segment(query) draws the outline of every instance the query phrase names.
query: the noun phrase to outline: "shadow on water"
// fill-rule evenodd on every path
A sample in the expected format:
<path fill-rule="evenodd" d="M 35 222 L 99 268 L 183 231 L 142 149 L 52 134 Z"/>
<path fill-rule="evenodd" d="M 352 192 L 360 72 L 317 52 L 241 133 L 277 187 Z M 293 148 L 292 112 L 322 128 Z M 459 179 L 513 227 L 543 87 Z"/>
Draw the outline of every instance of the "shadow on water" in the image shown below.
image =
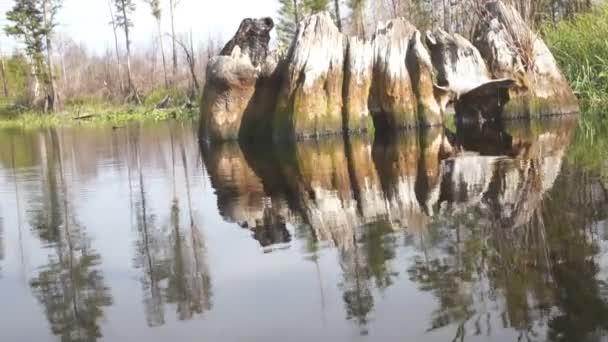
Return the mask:
<path fill-rule="evenodd" d="M 203 158 L 218 197 L 218 207 L 224 218 L 252 231 L 252 235 L 267 251 L 290 242 L 291 237 L 285 223 L 296 227 L 296 238 L 308 240 L 305 245 L 314 260 L 320 244 L 336 246 L 342 273 L 341 287 L 347 318 L 359 325 L 361 334 L 366 334 L 374 309 L 374 291 L 389 288 L 401 275 L 407 275 L 422 291 L 433 293 L 439 305 L 432 315 L 429 332 L 452 324 L 457 326 L 455 340 L 464 340 L 464 336 L 491 334 L 495 322 L 516 331 L 520 340 L 580 341 L 591 340 L 608 333 L 608 289 L 598 258 L 606 237 L 599 222 L 608 219 L 606 192 L 592 175 L 563 162 L 575 125 L 574 119 L 566 118 L 532 123 L 509 122 L 503 126 L 458 127 L 456 132 L 436 129 L 372 140 L 354 136 L 344 144 L 341 140 L 306 141 L 293 145 L 240 146 L 235 144 L 211 148 L 202 145 Z M 416 251 L 413 263 L 402 273 L 392 261 L 400 238 Z"/>

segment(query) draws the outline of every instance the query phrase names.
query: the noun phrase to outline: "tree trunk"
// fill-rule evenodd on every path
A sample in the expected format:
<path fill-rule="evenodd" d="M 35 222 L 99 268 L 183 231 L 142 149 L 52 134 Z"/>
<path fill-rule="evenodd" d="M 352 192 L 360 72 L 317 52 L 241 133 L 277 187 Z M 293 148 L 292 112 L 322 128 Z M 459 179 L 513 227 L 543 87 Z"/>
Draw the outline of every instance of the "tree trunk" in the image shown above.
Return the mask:
<path fill-rule="evenodd" d="M 359 11 L 359 22 L 361 33 L 361 37 L 366 38 L 366 32 L 364 20 L 363 8 L 360 8 Z"/>
<path fill-rule="evenodd" d="M 196 61 L 194 53 L 193 41 L 193 37 L 192 30 L 190 30 L 190 48 L 191 64 L 190 68 L 194 86 L 194 94 L 193 98 L 195 98 L 199 95 L 200 91 L 200 87 L 197 76 L 196 75 Z"/>
<path fill-rule="evenodd" d="M 4 95 L 8 100 L 9 94 L 7 82 L 7 79 L 5 67 L 4 56 L 0 55 L 0 70 L 3 82 L 3 91 Z"/>
<path fill-rule="evenodd" d="M 200 87 L 198 79 L 196 75 L 196 63 L 194 57 L 192 43 L 192 33 L 190 33 L 190 39 L 191 49 L 182 42 L 176 39 L 175 38 L 174 42 L 180 45 L 184 51 L 188 64 L 190 72 L 194 90 L 198 95 Z"/>
<path fill-rule="evenodd" d="M 298 2 L 297 0 L 293 0 L 293 7 L 296 27 L 296 29 L 299 23 L 300 18 L 299 17 Z"/>
<path fill-rule="evenodd" d="M 31 104 L 36 105 L 40 104 L 38 102 L 40 94 L 40 84 L 38 76 L 38 69 L 34 60 L 31 60 L 30 74 L 30 78 L 28 82 L 29 84 L 29 94 Z"/>
<path fill-rule="evenodd" d="M 392 6 L 393 14 L 393 18 L 397 18 L 398 14 L 398 9 L 397 5 L 396 0 L 392 0 Z"/>
<path fill-rule="evenodd" d="M 450 8 L 450 4 L 449 6 L 450 0 L 443 0 L 443 12 L 444 30 L 447 32 L 451 32 L 450 27 L 450 12 L 449 14 Z"/>
<path fill-rule="evenodd" d="M 66 93 L 68 85 L 68 74 L 67 69 L 65 63 L 65 47 L 63 47 L 61 53 L 61 58 L 60 62 L 62 71 L 62 78 L 61 76 L 62 84 L 61 83 L 62 92 L 65 99 L 66 95 Z"/>
<path fill-rule="evenodd" d="M 338 0 L 334 0 L 335 9 L 336 19 L 336 23 L 338 28 L 341 33 L 342 31 L 342 22 L 340 10 L 340 1 Z"/>
<path fill-rule="evenodd" d="M 52 43 L 50 35 L 51 33 L 47 31 L 45 35 L 46 49 L 47 57 L 46 55 L 48 72 L 47 93 L 47 109 L 52 112 L 54 112 L 60 108 L 59 99 L 56 89 L 55 77 L 54 68 L 52 60 Z M 46 0 L 43 4 L 43 15 L 46 27 L 50 26 L 48 15 L 49 16 L 48 10 L 49 2 L 50 1 Z"/>
<path fill-rule="evenodd" d="M 126 44 L 127 62 L 127 66 L 128 88 L 130 93 L 129 95 L 136 103 L 140 104 L 141 102 L 132 78 L 130 58 L 131 58 L 130 43 L 129 31 L 128 18 L 126 8 L 125 0 L 121 0 L 123 6 L 122 7 L 123 16 L 125 21 L 124 29 Z"/>
<path fill-rule="evenodd" d="M 176 5 L 176 0 L 170 0 L 170 12 L 172 41 L 172 50 L 173 72 L 173 81 L 174 83 L 177 75 L 177 56 L 176 37 L 175 33 L 174 16 L 174 9 Z"/>
<path fill-rule="evenodd" d="M 161 17 L 157 18 L 158 32 L 159 41 L 161 50 L 161 52 L 163 67 L 164 80 L 165 88 L 168 89 L 169 87 L 167 72 L 166 62 L 164 46 L 162 34 L 161 23 L 161 19 L 159 18 Z"/>
<path fill-rule="evenodd" d="M 115 43 L 115 49 L 117 66 L 117 70 L 119 82 L 119 89 L 120 93 L 124 93 L 124 86 L 122 77 L 121 66 L 119 51 L 118 34 L 117 34 L 115 17 L 114 16 L 112 7 L 111 0 L 108 0 L 108 2 L 111 18 L 111 22 L 113 30 L 114 37 Z"/>

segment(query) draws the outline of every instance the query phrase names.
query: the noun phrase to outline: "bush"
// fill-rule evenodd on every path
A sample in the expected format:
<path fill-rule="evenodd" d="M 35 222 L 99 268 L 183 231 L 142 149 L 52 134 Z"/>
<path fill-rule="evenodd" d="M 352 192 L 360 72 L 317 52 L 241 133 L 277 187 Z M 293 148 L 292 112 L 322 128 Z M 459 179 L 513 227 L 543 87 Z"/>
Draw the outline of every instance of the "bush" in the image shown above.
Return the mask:
<path fill-rule="evenodd" d="M 166 89 L 164 88 L 158 88 L 154 90 L 147 94 L 143 100 L 144 106 L 154 106 L 161 102 L 168 95 L 171 99 L 170 105 L 179 105 L 188 102 L 188 96 L 187 92 L 183 89 L 178 89 L 174 88 L 170 89 Z"/>

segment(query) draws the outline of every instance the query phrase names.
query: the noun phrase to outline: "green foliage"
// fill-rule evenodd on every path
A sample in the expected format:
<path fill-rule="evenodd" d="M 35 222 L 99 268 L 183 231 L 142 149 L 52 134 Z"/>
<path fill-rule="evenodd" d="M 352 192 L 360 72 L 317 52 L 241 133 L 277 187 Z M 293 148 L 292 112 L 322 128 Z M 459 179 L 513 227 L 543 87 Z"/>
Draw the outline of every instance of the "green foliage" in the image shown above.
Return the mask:
<path fill-rule="evenodd" d="M 152 16 L 158 20 L 160 20 L 162 15 L 161 5 L 161 1 L 159 0 L 145 0 L 146 3 L 148 3 L 151 9 L 151 12 Z"/>
<path fill-rule="evenodd" d="M 351 19 L 353 23 L 354 33 L 360 36 L 365 36 L 365 10 L 367 2 L 366 0 L 348 0 L 347 4 L 351 12 Z"/>
<path fill-rule="evenodd" d="M 170 99 L 170 103 L 187 103 L 189 99 L 187 90 L 185 89 L 172 88 L 168 89 L 162 87 L 153 90 L 144 97 L 143 101 L 145 106 L 155 106 L 162 101 L 168 96 Z"/>
<path fill-rule="evenodd" d="M 4 28 L 7 35 L 16 37 L 24 43 L 26 53 L 31 59 L 37 69 L 37 72 L 42 72 L 44 63 L 43 54 L 45 46 L 44 41 L 45 35 L 50 28 L 45 25 L 45 20 L 40 0 L 16 0 L 13 8 L 6 13 L 6 19 L 11 23 Z"/>
<path fill-rule="evenodd" d="M 279 18 L 277 25 L 277 31 L 280 47 L 285 49 L 289 46 L 297 28 L 297 22 L 300 18 L 300 5 L 299 0 L 279 0 L 280 7 L 278 13 Z"/>
<path fill-rule="evenodd" d="M 573 20 L 563 21 L 555 25 L 551 24 L 545 26 L 543 30 L 544 36 L 554 55 L 586 108 L 594 108 L 598 106 L 608 107 L 608 102 L 606 96 L 608 89 L 608 45 L 605 38 L 608 34 L 608 7 L 604 6 L 591 13 L 580 16 Z"/>
<path fill-rule="evenodd" d="M 4 63 L 7 81 L 8 97 L 0 97 L 0 116 L 10 110 L 10 107 L 23 106 L 27 103 L 27 91 L 29 72 L 29 66 L 25 56 L 20 54 L 15 54 L 9 57 L 1 57 Z"/>
<path fill-rule="evenodd" d="M 347 0 L 346 3 L 349 8 L 352 12 L 362 12 L 365 10 L 367 2 L 367 0 Z"/>
<path fill-rule="evenodd" d="M 303 6 L 307 14 L 312 14 L 324 11 L 328 9 L 329 4 L 329 0 L 304 0 Z"/>
<path fill-rule="evenodd" d="M 53 87 L 51 59 L 51 37 L 57 23 L 55 17 L 62 5 L 63 0 L 15 0 L 13 8 L 6 13 L 6 19 L 10 22 L 4 29 L 7 35 L 13 36 L 23 42 L 26 56 L 27 55 L 32 66 L 33 76 L 37 81 L 41 80 L 46 89 L 47 94 L 47 98 L 55 94 Z M 45 60 L 45 49 L 47 58 Z"/>
<path fill-rule="evenodd" d="M 330 0 L 278 0 L 279 4 L 277 31 L 280 47 L 284 49 L 288 48 L 296 32 L 298 22 L 308 15 L 328 10 L 330 2 Z"/>
<path fill-rule="evenodd" d="M 608 103 L 608 45 L 605 40 L 608 35 L 608 6 L 602 6 L 590 13 L 579 16 L 571 20 L 563 21 L 557 24 L 546 24 L 542 30 L 545 40 L 551 49 L 556 59 L 572 85 L 581 105 L 581 111 L 579 125 L 573 146 L 570 151 L 570 159 L 589 168 L 602 171 L 607 177 L 608 168 L 605 162 L 608 158 Z"/>
<path fill-rule="evenodd" d="M 43 115 L 39 113 L 30 111 L 21 113 L 18 115 L 0 117 L 0 129 L 7 128 L 24 128 L 31 129 L 47 127 L 89 125 L 104 125 L 119 126 L 131 121 L 163 121 L 171 119 L 186 120 L 195 119 L 198 115 L 198 108 L 193 108 L 175 107 L 164 109 L 157 109 L 152 107 L 140 106 L 135 107 L 123 105 L 117 105 L 113 106 L 106 104 L 88 104 L 81 106 L 73 106 L 66 108 L 63 112 L 52 115 Z"/>
<path fill-rule="evenodd" d="M 133 23 L 130 16 L 135 10 L 136 6 L 133 0 L 114 0 L 114 3 L 116 11 L 116 26 L 123 28 L 133 27 Z"/>

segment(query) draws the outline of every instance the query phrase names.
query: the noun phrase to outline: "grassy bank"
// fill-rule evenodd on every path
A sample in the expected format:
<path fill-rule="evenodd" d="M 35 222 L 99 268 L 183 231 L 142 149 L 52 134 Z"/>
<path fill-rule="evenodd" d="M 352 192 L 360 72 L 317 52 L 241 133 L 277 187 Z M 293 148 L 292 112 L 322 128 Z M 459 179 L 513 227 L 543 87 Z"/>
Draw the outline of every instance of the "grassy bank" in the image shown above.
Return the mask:
<path fill-rule="evenodd" d="M 179 107 L 162 109 L 157 109 L 153 107 L 139 106 L 109 105 L 87 105 L 76 107 L 70 107 L 58 113 L 52 114 L 46 114 L 37 112 L 29 111 L 22 112 L 18 114 L 7 114 L 0 116 L 0 128 L 37 128 L 59 126 L 94 125 L 114 125 L 118 126 L 130 121 L 160 121 L 170 119 L 189 119 L 194 118 L 198 115 L 198 111 L 195 107 L 191 109 Z"/>
<path fill-rule="evenodd" d="M 542 32 L 546 42 L 549 46 L 563 71 L 571 83 L 580 101 L 581 109 L 579 125 L 573 146 L 570 153 L 570 158 L 576 162 L 602 172 L 604 177 L 608 178 L 608 166 L 606 160 L 608 160 L 608 44 L 606 38 L 608 34 L 608 6 L 600 6 L 590 13 L 579 16 L 572 20 L 564 21 L 557 24 L 548 24 L 543 27 Z"/>
<path fill-rule="evenodd" d="M 152 92 L 145 97 L 141 105 L 118 104 L 98 99 L 82 99 L 72 100 L 65 104 L 64 109 L 57 113 L 47 114 L 25 108 L 17 105 L 0 102 L 0 128 L 9 128 L 13 127 L 32 128 L 59 126 L 90 125 L 119 125 L 131 121 L 160 121 L 170 119 L 190 119 L 198 116 L 198 107 L 183 105 L 189 102 L 187 96 L 178 90 L 172 91 L 159 90 Z M 172 99 L 172 103 L 167 102 L 167 108 L 158 108 L 157 104 L 168 98 Z"/>

